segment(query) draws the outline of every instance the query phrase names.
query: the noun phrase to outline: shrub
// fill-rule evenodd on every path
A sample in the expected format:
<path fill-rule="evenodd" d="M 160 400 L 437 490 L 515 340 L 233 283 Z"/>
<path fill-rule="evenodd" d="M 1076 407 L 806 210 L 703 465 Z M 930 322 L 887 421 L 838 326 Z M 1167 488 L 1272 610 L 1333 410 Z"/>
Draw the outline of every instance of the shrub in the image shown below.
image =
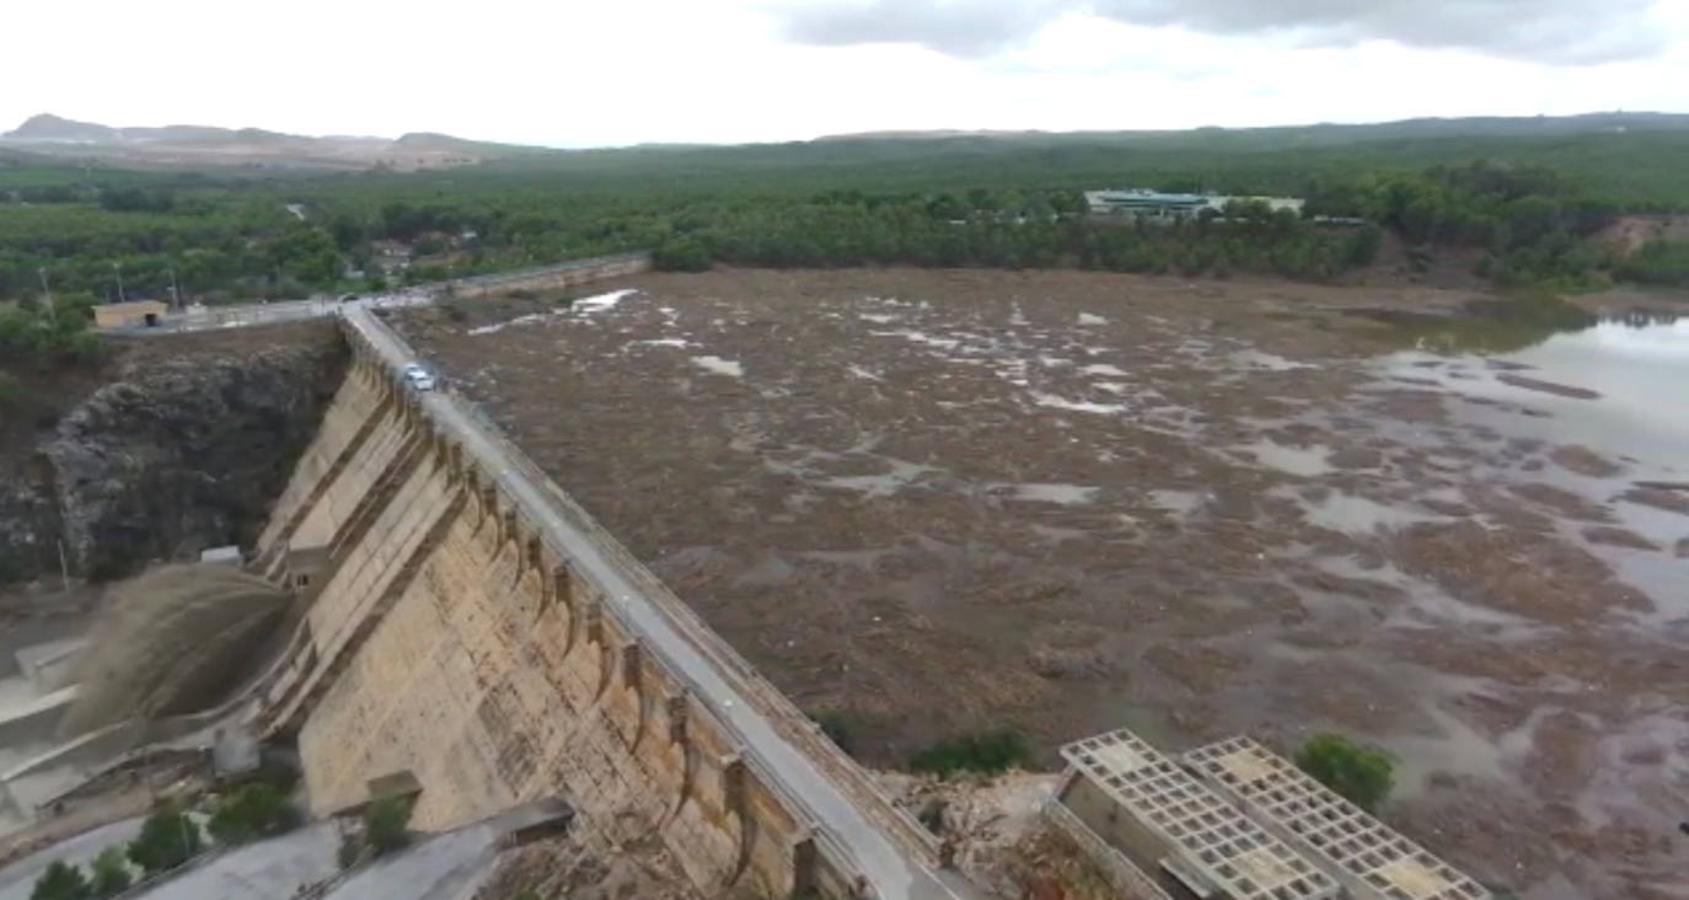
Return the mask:
<path fill-rule="evenodd" d="M 710 252 L 700 241 L 692 238 L 682 238 L 665 242 L 654 251 L 652 259 L 654 268 L 664 271 L 673 271 L 696 272 L 709 270 L 713 264 Z"/>
<path fill-rule="evenodd" d="M 353 832 L 345 832 L 341 836 L 339 845 L 337 849 L 337 861 L 341 869 L 346 870 L 356 865 L 362 857 L 364 845 L 360 835 Z"/>
<path fill-rule="evenodd" d="M 168 805 L 157 810 L 147 818 L 138 837 L 128 845 L 128 857 L 149 876 L 171 870 L 181 865 L 198 853 L 204 844 L 199 826 L 185 814 Z"/>
<path fill-rule="evenodd" d="M 212 837 L 221 844 L 237 844 L 283 833 L 298 827 L 302 819 L 300 813 L 278 789 L 266 783 L 253 783 L 241 787 L 221 799 L 211 818 L 208 829 Z"/>
<path fill-rule="evenodd" d="M 854 754 L 854 738 L 845 714 L 835 710 L 820 710 L 811 713 L 810 717 L 819 725 L 823 733 L 829 739 L 842 751 L 848 754 Z"/>
<path fill-rule="evenodd" d="M 61 861 L 53 861 L 35 883 L 30 895 L 30 900 L 87 900 L 93 896 L 91 887 L 80 868 L 68 865 Z"/>
<path fill-rule="evenodd" d="M 1390 791 L 1393 780 L 1393 764 L 1387 755 L 1375 748 L 1358 744 L 1343 736 L 1334 734 L 1318 734 L 1309 739 L 1297 754 L 1296 763 L 1303 771 L 1363 809 L 1373 810 Z"/>
<path fill-rule="evenodd" d="M 25 391 L 20 381 L 15 376 L 0 370 L 0 411 L 15 412 L 23 408 L 26 396 Z"/>
<path fill-rule="evenodd" d="M 935 774 L 945 779 L 958 772 L 969 771 L 985 774 L 995 774 L 1030 761 L 1030 751 L 1023 737 L 1013 730 L 998 730 L 940 741 L 911 758 L 910 767 L 913 771 Z"/>
<path fill-rule="evenodd" d="M 364 840 L 377 857 L 407 846 L 411 838 L 407 826 L 412 808 L 411 798 L 406 797 L 389 797 L 372 801 L 364 812 Z"/>
<path fill-rule="evenodd" d="M 128 889 L 132 882 L 131 873 L 121 848 L 113 846 L 102 851 L 95 859 L 91 865 L 92 880 L 91 887 L 93 895 L 99 898 L 113 897 Z"/>
<path fill-rule="evenodd" d="M 935 835 L 942 835 L 945 827 L 944 819 L 948 806 L 947 802 L 940 798 L 931 798 L 918 811 L 916 815 L 917 820 L 931 833 Z"/>

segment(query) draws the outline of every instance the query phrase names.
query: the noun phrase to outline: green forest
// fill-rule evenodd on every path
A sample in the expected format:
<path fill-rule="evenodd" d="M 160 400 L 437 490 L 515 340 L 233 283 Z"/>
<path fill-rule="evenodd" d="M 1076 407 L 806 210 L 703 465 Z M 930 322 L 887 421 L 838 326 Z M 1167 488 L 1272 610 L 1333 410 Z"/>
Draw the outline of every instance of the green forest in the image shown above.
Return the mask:
<path fill-rule="evenodd" d="M 1588 239 L 1621 213 L 1689 211 L 1689 129 L 1459 127 L 1458 121 L 1433 125 L 996 137 L 846 139 L 735 147 L 662 147 L 525 153 L 481 166 L 421 173 L 137 172 L 0 158 L 0 298 L 24 300 L 49 291 L 80 303 L 141 296 L 219 302 L 370 290 L 623 250 L 653 249 L 662 267 L 916 265 L 1020 268 L 1066 266 L 1187 275 L 1271 274 L 1321 281 L 1372 261 L 1386 233 L 1398 235 L 1417 261 L 1460 247 L 1496 282 L 1577 290 L 1621 280 L 1664 286 L 1689 285 L 1689 246 L 1661 243 L 1619 260 Z M 1102 187 L 1304 196 L 1309 200 L 1303 217 L 1242 205 L 1219 216 L 1165 228 L 1088 222 L 1081 190 Z M 1317 217 L 1361 218 L 1370 224 L 1331 226 Z M 398 246 L 408 266 L 385 265 Z"/>

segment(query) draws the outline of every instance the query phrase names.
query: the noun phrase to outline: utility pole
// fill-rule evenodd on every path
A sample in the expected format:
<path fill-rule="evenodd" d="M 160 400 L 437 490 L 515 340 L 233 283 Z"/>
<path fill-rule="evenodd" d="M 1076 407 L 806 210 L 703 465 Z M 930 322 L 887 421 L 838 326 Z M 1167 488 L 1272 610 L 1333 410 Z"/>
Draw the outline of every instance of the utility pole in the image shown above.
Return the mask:
<path fill-rule="evenodd" d="M 38 271 L 42 287 L 46 308 L 56 325 L 58 320 L 59 312 L 52 295 L 48 278 L 46 268 L 41 266 Z"/>
<path fill-rule="evenodd" d="M 173 266 L 168 269 L 170 275 L 171 283 L 171 291 L 175 306 L 178 312 L 183 311 L 183 304 L 174 267 Z"/>
<path fill-rule="evenodd" d="M 127 302 L 121 275 L 121 268 L 119 263 L 113 262 L 113 266 L 117 284 L 119 301 L 121 303 Z"/>

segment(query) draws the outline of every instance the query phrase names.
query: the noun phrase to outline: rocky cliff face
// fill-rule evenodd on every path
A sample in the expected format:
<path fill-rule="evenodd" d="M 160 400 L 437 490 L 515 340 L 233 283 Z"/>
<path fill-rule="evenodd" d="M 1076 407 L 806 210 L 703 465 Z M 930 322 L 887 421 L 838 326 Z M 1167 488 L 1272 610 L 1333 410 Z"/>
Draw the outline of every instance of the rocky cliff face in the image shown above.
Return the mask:
<path fill-rule="evenodd" d="M 0 461 L 0 583 L 58 573 L 60 541 L 72 574 L 102 580 L 134 572 L 150 560 L 189 559 L 206 547 L 234 544 L 250 545 L 297 458 L 308 443 L 345 371 L 345 348 L 326 327 L 309 335 L 313 339 L 255 347 L 251 342 L 207 343 L 217 336 L 151 339 L 159 343 L 182 340 L 180 355 L 150 347 L 146 358 L 121 365 L 116 377 L 69 410 L 52 428 L 38 433 L 32 448 Z"/>

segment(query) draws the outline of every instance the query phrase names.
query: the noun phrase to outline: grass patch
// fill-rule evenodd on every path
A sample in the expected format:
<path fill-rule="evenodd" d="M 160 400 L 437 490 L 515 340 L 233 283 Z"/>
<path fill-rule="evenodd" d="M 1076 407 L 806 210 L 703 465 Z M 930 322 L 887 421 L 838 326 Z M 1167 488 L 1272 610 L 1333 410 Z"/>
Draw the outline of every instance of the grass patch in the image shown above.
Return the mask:
<path fill-rule="evenodd" d="M 971 772 L 990 775 L 1026 765 L 1031 761 L 1031 751 L 1023 736 L 1013 730 L 1003 729 L 952 738 L 941 741 L 916 754 L 910 759 L 909 766 L 912 771 L 937 775 L 945 779 L 960 772 Z"/>
<path fill-rule="evenodd" d="M 1357 743 L 1344 736 L 1335 734 L 1318 734 L 1309 739 L 1296 754 L 1296 763 L 1303 771 L 1363 809 L 1371 811 L 1388 795 L 1393 783 L 1393 763 L 1382 750 Z"/>

